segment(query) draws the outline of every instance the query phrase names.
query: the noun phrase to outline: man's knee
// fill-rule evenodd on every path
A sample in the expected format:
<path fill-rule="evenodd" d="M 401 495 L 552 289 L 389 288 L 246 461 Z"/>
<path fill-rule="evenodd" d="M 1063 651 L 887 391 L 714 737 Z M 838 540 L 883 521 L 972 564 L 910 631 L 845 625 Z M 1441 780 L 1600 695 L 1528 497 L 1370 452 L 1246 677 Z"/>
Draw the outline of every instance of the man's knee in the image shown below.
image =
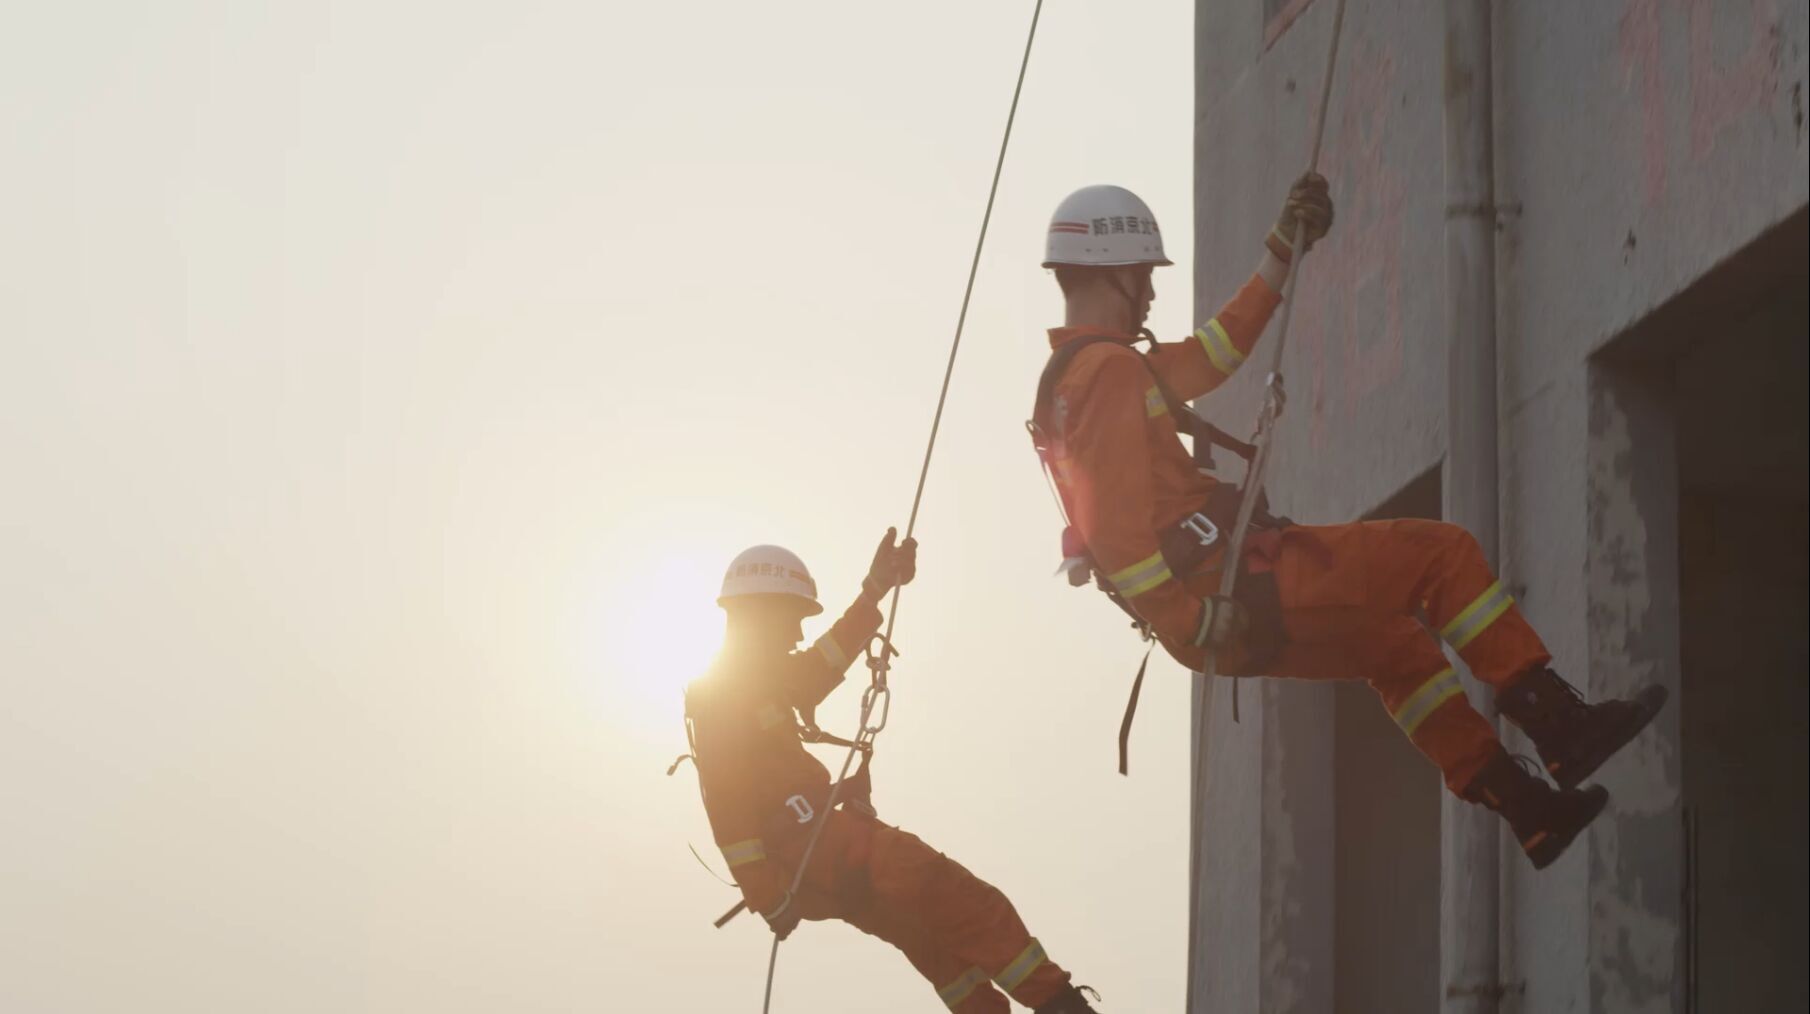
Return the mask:
<path fill-rule="evenodd" d="M 1420 537 L 1439 547 L 1443 553 L 1467 557 L 1483 557 L 1482 548 L 1475 536 L 1463 526 L 1445 521 L 1424 520 L 1416 523 L 1426 526 Z"/>

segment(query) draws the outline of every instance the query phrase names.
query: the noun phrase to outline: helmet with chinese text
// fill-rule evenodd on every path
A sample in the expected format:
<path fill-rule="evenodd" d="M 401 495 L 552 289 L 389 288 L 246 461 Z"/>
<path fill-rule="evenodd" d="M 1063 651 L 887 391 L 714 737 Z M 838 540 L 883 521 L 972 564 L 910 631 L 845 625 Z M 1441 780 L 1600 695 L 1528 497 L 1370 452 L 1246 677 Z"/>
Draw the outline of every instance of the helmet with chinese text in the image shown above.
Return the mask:
<path fill-rule="evenodd" d="M 717 601 L 720 606 L 729 607 L 733 601 L 757 596 L 783 596 L 796 599 L 805 616 L 822 613 L 814 581 L 801 559 L 790 551 L 778 546 L 758 544 L 737 555 L 726 571 Z"/>
<path fill-rule="evenodd" d="M 1113 185 L 1093 185 L 1076 190 L 1061 202 L 1050 222 L 1043 267 L 1063 265 L 1099 267 L 1142 265 L 1166 266 L 1173 263 L 1164 254 L 1160 231 L 1149 207 L 1132 191 Z"/>

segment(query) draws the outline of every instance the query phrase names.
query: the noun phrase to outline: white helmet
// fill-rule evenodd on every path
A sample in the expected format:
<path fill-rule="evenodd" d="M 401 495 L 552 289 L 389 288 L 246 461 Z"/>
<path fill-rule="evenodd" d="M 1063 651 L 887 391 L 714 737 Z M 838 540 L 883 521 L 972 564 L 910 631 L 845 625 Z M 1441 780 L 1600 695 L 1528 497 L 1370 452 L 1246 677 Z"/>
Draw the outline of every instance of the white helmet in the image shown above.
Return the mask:
<path fill-rule="evenodd" d="M 795 554 L 781 547 L 769 545 L 758 545 L 743 551 L 731 563 L 725 575 L 718 600 L 719 606 L 726 606 L 729 600 L 745 596 L 766 595 L 785 595 L 801 599 L 808 607 L 807 615 L 815 615 L 823 611 L 817 600 L 815 583 L 804 564 Z"/>
<path fill-rule="evenodd" d="M 1077 190 L 1062 201 L 1052 218 L 1047 238 L 1045 268 L 1061 265 L 1099 266 L 1154 265 L 1166 266 L 1173 263 L 1165 256 L 1157 223 L 1148 206 L 1131 191 L 1112 185 L 1094 185 Z"/>

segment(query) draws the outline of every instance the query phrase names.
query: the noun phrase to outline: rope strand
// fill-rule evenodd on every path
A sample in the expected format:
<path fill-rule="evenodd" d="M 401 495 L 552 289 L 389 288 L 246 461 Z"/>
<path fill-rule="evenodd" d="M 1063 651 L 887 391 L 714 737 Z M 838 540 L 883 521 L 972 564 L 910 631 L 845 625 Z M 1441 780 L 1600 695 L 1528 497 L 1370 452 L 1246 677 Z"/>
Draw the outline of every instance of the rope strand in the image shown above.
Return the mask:
<path fill-rule="evenodd" d="M 1270 457 L 1274 424 L 1280 410 L 1281 364 L 1292 317 L 1293 295 L 1305 261 L 1304 238 L 1306 225 L 1298 220 L 1291 244 L 1291 269 L 1283 285 L 1281 318 L 1253 443 L 1256 450 L 1247 468 L 1240 495 L 1240 504 L 1218 590 L 1221 598 L 1231 598 L 1241 561 L 1243 545 L 1260 491 L 1263 475 Z M 1194 732 L 1195 759 L 1191 791 L 1197 807 L 1204 802 L 1208 754 L 1206 738 L 1213 678 L 1217 668 L 1217 654 L 1209 647 L 1203 667 L 1202 704 L 1197 713 Z M 1317 171 L 1322 147 L 1346 5 L 1345 0 L 1338 0 L 1334 14 L 1325 73 L 1315 123 L 1309 171 Z M 1199 890 L 1203 847 L 1201 830 L 1193 828 L 1190 861 L 1190 928 L 1187 1000 L 1189 1010 L 1196 1009 L 1195 953 L 1198 943 L 1196 912 L 1200 903 Z M 1233 684 L 1235 710 L 1237 683 Z"/>
<path fill-rule="evenodd" d="M 905 532 L 906 540 L 913 536 L 965 326 L 979 266 L 1040 17 L 1043 0 L 1036 0 L 978 235 Z M 847 752 L 822 812 L 815 817 L 789 892 L 796 896 L 829 816 L 837 803 L 853 760 L 864 744 L 869 746 L 885 724 L 884 717 L 879 727 L 870 726 L 874 708 L 889 695 L 885 677 L 893 654 L 892 639 L 902 590 L 896 585 L 892 590 L 884 633 L 879 636 L 879 652 L 876 658 L 870 641 L 868 660 L 873 680 L 863 698 L 860 730 Z M 770 953 L 762 1011 L 769 1014 L 780 939 L 775 935 Z"/>

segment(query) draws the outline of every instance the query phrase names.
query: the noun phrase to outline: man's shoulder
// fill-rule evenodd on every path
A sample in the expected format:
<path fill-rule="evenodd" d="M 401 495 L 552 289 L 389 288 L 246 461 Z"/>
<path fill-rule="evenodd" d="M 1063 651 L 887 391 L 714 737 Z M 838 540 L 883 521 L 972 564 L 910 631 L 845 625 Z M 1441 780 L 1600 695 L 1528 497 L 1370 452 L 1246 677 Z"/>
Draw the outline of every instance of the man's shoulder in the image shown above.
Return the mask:
<path fill-rule="evenodd" d="M 712 720 L 747 709 L 748 705 L 745 680 L 736 677 L 742 674 L 726 673 L 718 669 L 713 669 L 686 686 L 684 693 L 685 711 L 687 717 L 696 720 Z"/>
<path fill-rule="evenodd" d="M 1070 388 L 1089 387 L 1100 379 L 1138 376 L 1148 372 L 1141 354 L 1134 348 L 1118 340 L 1107 339 L 1092 342 L 1074 352 L 1062 379 L 1063 386 Z"/>
<path fill-rule="evenodd" d="M 789 708 L 775 693 L 765 689 L 767 682 L 751 676 L 755 674 L 714 672 L 688 685 L 685 694 L 685 714 L 694 721 L 718 725 L 737 725 L 754 724 L 764 730 L 781 725 Z"/>

